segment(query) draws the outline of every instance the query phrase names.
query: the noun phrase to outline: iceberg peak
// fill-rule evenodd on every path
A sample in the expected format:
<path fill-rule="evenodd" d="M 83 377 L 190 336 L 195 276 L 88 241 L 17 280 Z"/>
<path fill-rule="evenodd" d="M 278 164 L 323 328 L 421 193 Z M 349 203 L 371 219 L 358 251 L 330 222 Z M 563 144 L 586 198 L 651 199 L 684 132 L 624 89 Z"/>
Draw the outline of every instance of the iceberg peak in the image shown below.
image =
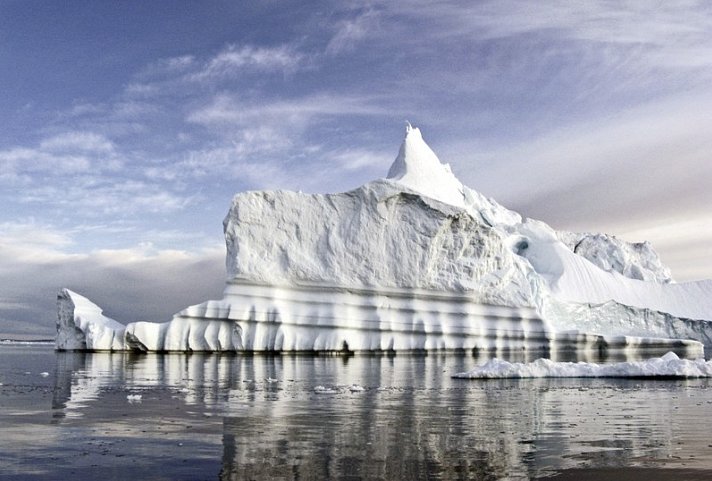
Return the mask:
<path fill-rule="evenodd" d="M 464 207 L 464 189 L 462 184 L 453 174 L 448 164 L 442 164 L 436 155 L 423 139 L 422 135 L 419 129 L 406 122 L 406 133 L 397 157 L 389 169 L 387 179 L 395 181 L 426 196 L 455 206 Z"/>

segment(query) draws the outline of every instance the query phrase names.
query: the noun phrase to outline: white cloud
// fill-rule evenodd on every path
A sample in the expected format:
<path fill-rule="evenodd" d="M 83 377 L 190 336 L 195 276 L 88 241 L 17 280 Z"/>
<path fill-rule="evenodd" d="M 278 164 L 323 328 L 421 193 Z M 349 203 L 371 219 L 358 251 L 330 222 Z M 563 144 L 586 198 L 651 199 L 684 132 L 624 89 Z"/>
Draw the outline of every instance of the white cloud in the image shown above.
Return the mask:
<path fill-rule="evenodd" d="M 44 185 L 18 194 L 17 199 L 23 202 L 50 205 L 56 207 L 71 209 L 75 216 L 98 217 L 108 215 L 117 215 L 121 217 L 134 214 L 167 213 L 182 209 L 191 203 L 193 199 L 190 195 L 180 195 L 170 191 L 158 184 L 134 180 L 126 180 L 86 176 L 73 178 L 71 183 L 63 185 Z"/>
<path fill-rule="evenodd" d="M 4 198 L 6 204 L 43 205 L 47 210 L 45 214 L 61 209 L 65 214 L 71 211 L 73 216 L 79 218 L 86 216 L 94 218 L 109 214 L 121 217 L 138 213 L 165 213 L 183 209 L 194 200 L 194 196 L 179 193 L 181 185 L 167 184 L 140 177 L 144 169 L 137 170 L 121 153 L 115 143 L 102 134 L 85 131 L 68 131 L 42 139 L 35 147 L 15 147 L 0 151 L 0 182 L 16 188 L 15 192 L 4 192 L 0 198 Z"/>
<path fill-rule="evenodd" d="M 11 175 L 18 176 L 24 173 L 44 172 L 62 175 L 68 175 L 88 171 L 92 165 L 92 159 L 80 153 L 76 154 L 57 154 L 34 148 L 16 147 L 9 149 L 0 151 L 0 168 L 5 175 Z"/>
<path fill-rule="evenodd" d="M 0 319 L 3 333 L 41 332 L 49 334 L 53 333 L 56 316 L 56 292 L 61 287 L 68 287 L 90 297 L 103 305 L 107 314 L 125 322 L 143 319 L 166 321 L 174 313 L 188 305 L 212 298 L 219 298 L 224 284 L 224 248 L 219 246 L 199 249 L 191 253 L 179 250 L 160 250 L 147 243 L 128 248 L 98 250 L 80 254 L 68 254 L 64 249 L 73 244 L 73 233 L 30 221 L 4 224 L 0 226 L 0 284 L 4 286 L 3 296 L 0 300 Z"/>
<path fill-rule="evenodd" d="M 272 47 L 229 44 L 208 58 L 200 59 L 193 55 L 184 55 L 159 60 L 147 66 L 135 75 L 135 80 L 127 86 L 126 93 L 132 96 L 147 96 L 164 94 L 165 87 L 180 85 L 197 81 L 210 82 L 233 78 L 249 73 L 267 73 L 272 72 L 293 73 L 305 63 L 305 56 L 290 45 L 281 45 Z"/>
<path fill-rule="evenodd" d="M 71 245 L 73 241 L 69 233 L 61 231 L 50 226 L 43 225 L 32 219 L 21 221 L 16 221 L 0 223 L 0 250 L 7 256 L 13 259 L 13 262 L 29 261 L 36 262 L 40 259 L 55 259 L 58 250 Z M 0 270 L 8 269 L 9 263 L 4 263 Z"/>
<path fill-rule="evenodd" d="M 268 153 L 275 152 L 279 144 L 263 144 L 264 138 L 255 141 L 254 139 L 214 148 L 189 152 L 185 159 L 174 165 L 174 171 L 179 171 L 182 176 L 202 177 L 207 176 L 214 177 L 238 179 L 245 185 L 256 187 L 284 187 L 296 172 L 286 169 L 284 163 L 285 159 L 281 156 L 270 155 L 265 158 Z"/>
<path fill-rule="evenodd" d="M 90 132 L 78 131 L 69 131 L 41 140 L 36 147 L 14 147 L 0 151 L 0 168 L 7 175 L 19 176 L 25 173 L 42 173 L 53 176 L 73 175 L 90 171 L 115 170 L 121 165 L 116 155 L 114 144 L 103 135 Z"/>
<path fill-rule="evenodd" d="M 115 149 L 113 143 L 103 135 L 90 132 L 67 132 L 42 140 L 39 145 L 39 149 L 43 151 L 60 152 L 87 152 L 105 154 L 109 154 L 113 153 Z"/>
<path fill-rule="evenodd" d="M 373 10 L 368 10 L 354 17 L 339 21 L 335 27 L 335 33 L 329 41 L 326 48 L 326 53 L 334 55 L 353 50 L 357 46 L 358 42 L 368 36 L 372 31 L 378 27 L 379 14 Z"/>
<path fill-rule="evenodd" d="M 331 159 L 337 166 L 336 170 L 342 169 L 348 171 L 377 167 L 382 170 L 386 168 L 393 159 L 394 155 L 393 152 L 383 153 L 361 148 L 352 149 L 327 153 L 323 155 L 324 158 Z"/>
<path fill-rule="evenodd" d="M 384 115 L 390 113 L 376 104 L 377 96 L 350 96 L 331 94 L 322 94 L 292 98 L 267 100 L 263 99 L 259 101 L 242 99 L 235 95 L 221 94 L 214 97 L 207 106 L 196 109 L 187 116 L 187 121 L 211 127 L 236 125 L 256 128 L 270 126 L 284 131 L 284 136 L 293 137 L 304 127 L 315 118 L 346 116 L 375 115 Z"/>
<path fill-rule="evenodd" d="M 624 49 L 631 52 L 627 68 L 640 69 L 643 65 L 669 69 L 707 67 L 712 66 L 712 38 L 709 34 L 712 23 L 712 8 L 703 2 L 689 1 L 671 3 L 635 2 L 620 2 L 613 5 L 605 0 L 591 1 L 582 4 L 562 0 L 534 3 L 521 0 L 499 0 L 463 5 L 458 2 L 441 2 L 431 8 L 419 8 L 413 5 L 397 12 L 407 17 L 426 17 L 428 22 L 445 37 L 458 37 L 473 40 L 503 39 L 537 34 L 551 42 L 560 42 L 559 47 L 567 47 L 566 42 L 593 42 L 601 49 Z"/>
<path fill-rule="evenodd" d="M 200 69 L 189 76 L 190 80 L 202 80 L 229 77 L 243 73 L 247 70 L 291 72 L 295 70 L 303 60 L 303 56 L 288 46 L 283 45 L 271 48 L 246 45 L 241 46 L 229 45 L 205 63 Z"/>

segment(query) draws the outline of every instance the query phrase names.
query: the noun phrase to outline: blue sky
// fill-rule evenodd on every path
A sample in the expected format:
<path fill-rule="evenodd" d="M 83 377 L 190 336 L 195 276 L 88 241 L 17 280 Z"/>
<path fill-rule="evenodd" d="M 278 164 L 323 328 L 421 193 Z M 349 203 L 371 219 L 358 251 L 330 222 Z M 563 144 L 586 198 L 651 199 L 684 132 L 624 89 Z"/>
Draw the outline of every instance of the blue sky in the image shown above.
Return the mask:
<path fill-rule="evenodd" d="M 651 240 L 678 281 L 712 277 L 712 126 L 712 6 L 704 2 L 545 2 L 337 2 L 98 2 L 92 1 L 36 2 L 0 0 L 0 243 L 0 333 L 52 333 L 55 291 L 64 285 L 88 296 L 119 320 L 167 320 L 173 312 L 192 303 L 221 296 L 225 268 L 221 222 L 236 191 L 278 188 L 317 192 L 343 191 L 384 175 L 397 152 L 406 120 L 420 127 L 427 141 L 463 182 L 515 210 L 560 229 L 610 232 L 631 241 Z"/>

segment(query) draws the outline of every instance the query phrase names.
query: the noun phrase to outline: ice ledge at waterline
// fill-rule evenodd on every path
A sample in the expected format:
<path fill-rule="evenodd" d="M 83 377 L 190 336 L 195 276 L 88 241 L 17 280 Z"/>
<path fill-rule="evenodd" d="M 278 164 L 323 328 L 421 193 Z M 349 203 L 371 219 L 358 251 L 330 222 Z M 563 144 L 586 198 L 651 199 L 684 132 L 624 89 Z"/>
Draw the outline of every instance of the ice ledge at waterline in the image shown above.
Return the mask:
<path fill-rule="evenodd" d="M 555 332 L 549 331 L 533 309 L 479 304 L 466 295 L 434 291 L 387 289 L 376 290 L 310 286 L 280 287 L 241 283 L 228 285 L 223 300 L 207 302 L 187 308 L 167 323 L 134 322 L 125 326 L 103 315 L 100 308 L 87 299 L 67 289 L 61 291 L 58 298 L 60 327 L 56 348 L 69 350 L 206 351 L 343 351 L 484 350 L 494 352 L 513 350 L 556 351 L 562 349 L 599 352 L 608 349 L 677 350 L 693 357 L 702 356 L 702 344 L 695 341 L 644 338 L 629 336 L 604 336 L 573 331 Z"/>
<path fill-rule="evenodd" d="M 61 349 L 214 350 L 294 350 L 527 349 L 646 346 L 683 345 L 712 345 L 712 281 L 677 284 L 648 243 L 630 244 L 607 235 L 557 232 L 542 222 L 524 218 L 462 184 L 428 147 L 417 128 L 410 128 L 386 179 L 375 180 L 347 193 L 317 195 L 283 191 L 244 192 L 236 195 L 224 221 L 228 282 L 223 299 L 189 307 L 164 324 L 137 322 L 124 326 L 103 316 L 99 308 L 67 290 L 60 292 L 57 347 Z"/>

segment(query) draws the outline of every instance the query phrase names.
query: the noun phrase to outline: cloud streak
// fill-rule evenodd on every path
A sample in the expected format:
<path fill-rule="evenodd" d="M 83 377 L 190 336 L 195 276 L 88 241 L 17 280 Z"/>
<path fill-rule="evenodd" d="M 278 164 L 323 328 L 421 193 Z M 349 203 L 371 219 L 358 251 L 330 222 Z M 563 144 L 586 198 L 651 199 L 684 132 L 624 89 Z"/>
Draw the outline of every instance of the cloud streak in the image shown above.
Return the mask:
<path fill-rule="evenodd" d="M 17 223 L 0 225 L 0 283 L 5 286 L 0 303 L 0 335 L 12 325 L 14 331 L 26 334 L 45 335 L 49 337 L 53 334 L 56 313 L 55 300 L 59 287 L 68 287 L 90 297 L 105 308 L 106 314 L 124 322 L 145 319 L 164 321 L 180 309 L 210 298 L 220 298 L 224 280 L 224 249 L 215 247 L 190 253 L 177 250 L 153 250 L 149 245 L 120 249 L 105 249 L 79 254 L 69 254 L 63 249 L 72 243 L 72 234 L 35 223 Z"/>

